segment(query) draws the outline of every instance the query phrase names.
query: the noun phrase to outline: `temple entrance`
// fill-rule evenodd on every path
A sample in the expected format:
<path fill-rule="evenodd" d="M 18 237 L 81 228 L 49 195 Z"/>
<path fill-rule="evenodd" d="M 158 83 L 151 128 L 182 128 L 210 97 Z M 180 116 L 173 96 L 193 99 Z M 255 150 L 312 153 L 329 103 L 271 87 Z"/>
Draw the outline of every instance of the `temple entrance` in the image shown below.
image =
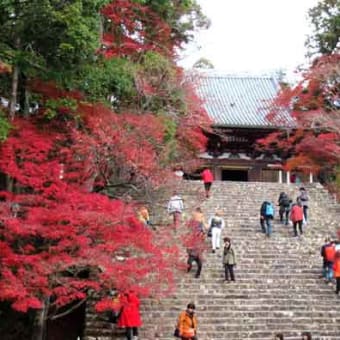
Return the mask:
<path fill-rule="evenodd" d="M 228 169 L 223 169 L 221 175 L 221 180 L 224 181 L 248 181 L 248 171 L 246 170 Z"/>

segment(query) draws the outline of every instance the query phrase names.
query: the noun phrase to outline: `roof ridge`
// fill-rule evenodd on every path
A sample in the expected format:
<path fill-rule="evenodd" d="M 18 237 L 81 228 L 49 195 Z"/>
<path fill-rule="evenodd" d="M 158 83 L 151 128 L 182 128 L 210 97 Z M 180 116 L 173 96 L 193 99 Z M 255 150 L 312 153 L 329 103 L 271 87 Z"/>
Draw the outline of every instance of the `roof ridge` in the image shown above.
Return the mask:
<path fill-rule="evenodd" d="M 206 78 L 213 78 L 226 79 L 224 78 L 233 79 L 271 79 L 278 80 L 279 78 L 280 77 L 275 78 L 277 77 L 266 75 L 222 75 L 200 74 L 199 76 Z"/>
<path fill-rule="evenodd" d="M 204 77 L 221 78 L 257 78 L 280 79 L 280 75 L 273 73 L 256 73 L 240 72 L 236 73 L 228 72 L 213 70 L 199 70 L 201 71 L 196 71 L 193 73 L 189 73 L 189 74 L 200 77 L 200 76 Z"/>

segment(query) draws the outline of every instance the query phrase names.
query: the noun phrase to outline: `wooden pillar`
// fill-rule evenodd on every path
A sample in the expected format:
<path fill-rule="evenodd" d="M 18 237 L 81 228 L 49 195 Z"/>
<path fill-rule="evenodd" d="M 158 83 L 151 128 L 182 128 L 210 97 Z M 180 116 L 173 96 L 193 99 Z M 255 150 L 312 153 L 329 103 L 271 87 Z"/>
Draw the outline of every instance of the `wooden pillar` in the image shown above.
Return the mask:
<path fill-rule="evenodd" d="M 287 174 L 287 181 L 286 179 L 287 184 L 290 184 L 290 171 L 287 171 L 286 176 Z"/>
<path fill-rule="evenodd" d="M 282 183 L 282 170 L 279 170 L 278 179 L 278 183 Z"/>
<path fill-rule="evenodd" d="M 313 174 L 311 171 L 309 174 L 309 183 L 313 183 Z"/>

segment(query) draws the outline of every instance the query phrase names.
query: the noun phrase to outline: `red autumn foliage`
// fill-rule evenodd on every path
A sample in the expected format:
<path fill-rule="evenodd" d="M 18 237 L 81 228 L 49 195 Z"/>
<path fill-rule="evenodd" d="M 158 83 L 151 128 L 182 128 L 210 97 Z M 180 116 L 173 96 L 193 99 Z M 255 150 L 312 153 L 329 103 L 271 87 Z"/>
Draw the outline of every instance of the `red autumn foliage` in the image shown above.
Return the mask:
<path fill-rule="evenodd" d="M 100 53 L 109 58 L 117 56 L 126 56 L 146 51 L 156 51 L 162 54 L 171 55 L 173 51 L 173 43 L 171 40 L 171 29 L 167 23 L 163 21 L 147 6 L 142 5 L 130 0 L 115 0 L 104 7 L 101 11 L 102 15 L 106 18 L 109 29 L 106 30 L 102 38 L 103 47 Z"/>
<path fill-rule="evenodd" d="M 13 128 L 9 137 L 1 146 L 0 171 L 13 181 L 15 190 L 1 191 L 0 258 L 0 300 L 11 301 L 14 309 L 24 312 L 30 309 L 40 309 L 48 298 L 52 307 L 60 307 L 86 297 L 89 290 L 104 291 L 114 288 L 121 290 L 132 289 L 141 295 L 161 293 L 165 294 L 173 288 L 173 268 L 178 267 L 179 249 L 169 231 L 164 230 L 156 235 L 136 220 L 133 206 L 94 192 L 94 188 L 125 182 L 136 184 L 149 182 L 154 186 L 163 184 L 171 174 L 171 164 L 166 157 L 164 141 L 166 127 L 165 118 L 173 119 L 178 127 L 176 136 L 177 158 L 184 162 L 205 146 L 206 139 L 200 128 L 208 128 L 209 123 L 203 115 L 196 97 L 191 91 L 185 101 L 187 109 L 175 113 L 173 117 L 162 117 L 149 112 L 132 113 L 128 112 L 117 114 L 102 104 L 88 104 L 83 94 L 76 90 L 68 91 L 58 87 L 52 82 L 46 83 L 36 79 L 28 79 L 27 84 L 30 91 L 39 95 L 39 111 L 25 119 L 17 119 L 12 122 Z M 170 57 L 175 47 L 168 24 L 161 20 L 147 7 L 128 0 L 116 0 L 102 9 L 102 13 L 107 19 L 103 36 L 104 48 L 101 52 L 107 57 L 118 56 L 133 56 L 145 51 L 155 51 Z M 145 78 L 141 80 L 142 95 L 148 96 L 165 94 L 149 79 Z M 46 103 L 51 100 L 60 103 L 52 118 L 46 115 Z M 60 102 L 71 98 L 76 107 L 71 110 Z M 19 211 L 14 217 L 12 208 L 14 202 L 20 205 Z M 178 74 L 176 80 L 181 83 L 183 75 L 179 69 L 173 68 Z"/>
<path fill-rule="evenodd" d="M 12 301 L 14 310 L 25 311 L 30 308 L 40 308 L 44 300 L 48 297 L 57 308 L 73 301 L 85 298 L 89 289 L 100 290 L 115 288 L 123 290 L 131 288 L 143 295 L 160 292 L 165 293 L 173 288 L 173 268 L 178 266 L 178 249 L 170 234 L 165 231 L 156 237 L 135 219 L 133 207 L 92 192 L 94 185 L 109 183 L 118 167 L 126 177 L 133 172 L 142 180 L 147 180 L 156 185 L 164 182 L 172 172 L 162 166 L 164 123 L 162 118 L 149 114 L 116 114 L 101 104 L 91 105 L 77 100 L 77 115 L 81 118 L 82 129 L 78 128 L 71 116 L 65 120 L 61 112 L 51 121 L 46 121 L 43 108 L 37 117 L 29 120 L 19 119 L 13 122 L 14 130 L 1 148 L 0 170 L 15 181 L 18 193 L 1 192 L 4 202 L 0 204 L 2 223 L 0 230 L 1 247 L 0 256 L 0 300 Z M 204 145 L 205 141 L 199 129 L 196 133 L 194 122 L 198 123 L 200 108 L 191 101 L 192 117 L 180 117 L 182 138 L 178 138 L 183 150 L 189 148 L 191 152 Z M 54 88 L 52 84 L 47 84 L 42 91 L 42 102 L 49 98 L 58 99 L 60 95 L 78 100 L 79 96 Z M 12 216 L 11 205 L 18 202 L 21 208 L 17 217 Z M 35 90 L 40 88 L 41 84 L 34 82 Z M 84 279 L 84 271 L 88 277 Z"/>
<path fill-rule="evenodd" d="M 86 124 L 90 129 L 91 133 L 79 139 L 78 149 L 86 148 L 87 170 L 93 172 L 88 177 L 105 183 L 109 183 L 113 176 L 112 169 L 120 169 L 122 175 L 121 180 L 127 181 L 132 174 L 136 175 L 142 182 L 147 180 L 155 186 L 164 181 L 171 175 L 169 169 L 162 166 L 162 156 L 164 132 L 165 128 L 161 118 L 150 114 L 115 114 L 105 106 L 97 105 L 96 106 L 81 104 L 79 107 L 79 111 Z M 92 148 L 87 147 L 92 144 Z"/>
<path fill-rule="evenodd" d="M 340 106 L 339 80 L 339 69 L 340 55 L 336 54 L 323 56 L 316 59 L 310 69 L 303 75 L 303 79 L 294 88 L 284 87 L 275 102 L 275 106 L 281 109 L 289 110 L 296 121 L 296 127 L 274 133 L 265 138 L 257 141 L 260 149 L 280 154 L 283 158 L 287 160 L 286 165 L 287 169 L 299 168 L 303 171 L 312 171 L 316 173 L 320 171 L 324 166 L 332 166 L 339 164 L 340 156 L 339 144 L 340 138 L 339 110 Z M 279 112 L 275 111 L 270 114 L 275 117 Z"/>
<path fill-rule="evenodd" d="M 203 106 L 203 101 L 198 96 L 195 91 L 195 84 L 189 81 L 188 81 L 183 84 L 184 90 L 185 88 L 186 100 L 189 114 L 180 118 L 178 133 L 178 139 L 183 145 L 182 149 L 186 151 L 186 153 L 190 152 L 204 151 L 207 143 L 207 138 L 202 132 L 202 130 L 207 132 L 212 131 L 211 126 L 212 123 L 208 115 Z M 185 160 L 191 156 L 187 154 L 183 154 Z"/>
<path fill-rule="evenodd" d="M 50 81 L 50 82 L 43 81 L 39 79 L 31 79 L 29 82 L 29 86 L 31 91 L 35 92 L 40 94 L 42 98 L 40 99 L 44 100 L 49 99 L 54 99 L 67 98 L 77 100 L 83 100 L 84 98 L 83 94 L 79 91 L 75 90 L 66 90 L 62 88 L 57 86 L 54 82 Z"/>
<path fill-rule="evenodd" d="M 177 257 L 177 247 L 169 241 L 169 235 L 164 234 L 157 241 L 151 232 L 137 221 L 132 208 L 117 200 L 111 200 L 100 194 L 91 193 L 84 189 L 83 183 L 87 178 L 87 159 L 78 144 L 82 137 L 80 133 L 72 134 L 53 124 L 37 127 L 31 122 L 17 120 L 14 124 L 16 128 L 14 132 L 2 146 L 1 151 L 0 170 L 16 180 L 20 193 L 14 194 L 3 192 L 1 196 L 6 199 L 0 206 L 2 221 L 0 232 L 1 245 L 0 249 L 0 299 L 12 301 L 14 309 L 25 312 L 28 308 L 40 308 L 44 299 L 48 296 L 59 307 L 86 296 L 88 289 L 100 290 L 115 287 L 119 289 L 131 288 L 142 294 L 148 294 L 152 291 L 167 291 L 173 287 L 172 266 L 176 265 Z M 18 217 L 13 217 L 10 208 L 11 202 L 19 203 L 21 208 Z M 82 278 L 79 274 L 84 271 L 90 274 L 87 279 Z M 164 277 L 169 284 L 160 286 L 158 282 L 164 282 Z M 61 164 L 63 164 L 64 176 L 61 176 Z"/>

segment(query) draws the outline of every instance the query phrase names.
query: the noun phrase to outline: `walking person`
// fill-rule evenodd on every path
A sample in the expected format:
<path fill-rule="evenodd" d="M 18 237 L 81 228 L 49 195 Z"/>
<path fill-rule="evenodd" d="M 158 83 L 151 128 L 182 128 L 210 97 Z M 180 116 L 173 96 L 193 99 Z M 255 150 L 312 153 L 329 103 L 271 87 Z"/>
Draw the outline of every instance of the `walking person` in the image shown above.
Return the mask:
<path fill-rule="evenodd" d="M 201 177 L 203 181 L 204 185 L 206 199 L 210 197 L 210 192 L 212 184 L 214 180 L 214 177 L 210 169 L 209 168 L 205 168 L 203 172 L 201 173 Z"/>
<path fill-rule="evenodd" d="M 179 337 L 183 340 L 198 340 L 197 335 L 197 325 L 198 327 L 197 319 L 195 315 L 195 304 L 190 302 L 187 306 L 186 310 L 181 312 L 178 318 L 177 326 L 176 327 L 175 336 Z"/>
<path fill-rule="evenodd" d="M 340 292 L 340 251 L 338 251 L 335 253 L 335 257 L 333 266 L 333 270 L 334 276 L 336 280 L 336 290 L 335 292 L 338 296 Z"/>
<path fill-rule="evenodd" d="M 201 273 L 202 267 L 202 250 L 197 247 L 192 247 L 187 249 L 188 256 L 188 260 L 187 262 L 188 266 L 187 271 L 189 273 L 191 271 L 193 262 L 194 262 L 197 264 L 197 268 L 195 276 L 195 278 L 199 278 Z"/>
<path fill-rule="evenodd" d="M 324 278 L 326 283 L 331 283 L 333 276 L 333 267 L 336 250 L 335 249 L 335 244 L 332 242 L 330 237 L 326 237 L 325 242 L 325 243 L 321 248 L 321 255 L 323 259 L 323 266 L 322 275 Z"/>
<path fill-rule="evenodd" d="M 199 278 L 201 273 L 203 261 L 203 253 L 207 248 L 205 240 L 205 234 L 200 231 L 197 231 L 197 227 L 194 225 L 194 230 L 187 234 L 182 245 L 186 245 L 188 257 L 187 264 L 188 265 L 187 270 L 188 274 L 191 270 L 194 262 L 196 263 L 197 267 L 195 278 Z"/>
<path fill-rule="evenodd" d="M 261 228 L 262 232 L 266 234 L 268 238 L 269 237 L 270 237 L 272 233 L 272 221 L 274 217 L 274 207 L 272 203 L 268 201 L 264 201 L 261 206 L 260 211 L 260 220 Z"/>
<path fill-rule="evenodd" d="M 299 227 L 300 235 L 304 234 L 303 233 L 303 228 L 302 230 L 303 222 L 303 218 L 304 218 L 303 214 L 303 210 L 300 199 L 299 201 L 298 199 L 297 203 L 292 206 L 290 214 L 290 218 L 293 224 L 294 237 L 297 237 L 298 235 L 297 226 Z"/>
<path fill-rule="evenodd" d="M 138 340 L 138 329 L 142 324 L 139 307 L 140 307 L 140 302 L 137 296 L 134 292 L 131 291 L 124 294 L 121 299 L 121 305 L 122 307 L 119 319 L 117 325 L 118 327 L 125 328 L 126 332 L 126 340 Z"/>
<path fill-rule="evenodd" d="M 288 196 L 285 192 L 281 192 L 278 200 L 279 210 L 280 222 L 285 223 L 285 225 L 288 225 L 289 218 L 290 206 L 292 201 L 290 200 Z"/>
<path fill-rule="evenodd" d="M 209 228 L 211 231 L 212 252 L 214 254 L 216 250 L 220 248 L 221 240 L 221 233 L 225 226 L 225 222 L 223 218 L 222 217 L 222 213 L 220 210 L 216 210 L 215 214 L 210 218 L 208 222 Z"/>
<path fill-rule="evenodd" d="M 168 213 L 173 216 L 173 222 L 176 229 L 178 227 L 181 220 L 181 215 L 184 209 L 184 207 L 183 200 L 179 194 L 175 191 L 169 201 L 167 207 Z"/>
<path fill-rule="evenodd" d="M 205 234 L 208 228 L 207 227 L 207 226 L 204 215 L 201 208 L 199 207 L 197 207 L 194 211 L 192 215 L 192 220 L 191 220 L 194 230 L 201 234 Z"/>
<path fill-rule="evenodd" d="M 304 220 L 306 224 L 307 222 L 307 217 L 308 203 L 309 199 L 308 194 L 305 188 L 303 187 L 302 187 L 299 189 L 300 193 L 297 199 L 297 200 L 301 202 L 301 205 L 303 209 Z"/>
<path fill-rule="evenodd" d="M 232 246 L 231 247 L 231 242 L 230 238 L 226 237 L 224 239 L 223 261 L 225 276 L 225 282 L 235 281 L 234 268 L 235 265 L 236 267 L 236 259 L 235 252 Z M 229 276 L 230 274 L 230 278 L 229 280 Z"/>

